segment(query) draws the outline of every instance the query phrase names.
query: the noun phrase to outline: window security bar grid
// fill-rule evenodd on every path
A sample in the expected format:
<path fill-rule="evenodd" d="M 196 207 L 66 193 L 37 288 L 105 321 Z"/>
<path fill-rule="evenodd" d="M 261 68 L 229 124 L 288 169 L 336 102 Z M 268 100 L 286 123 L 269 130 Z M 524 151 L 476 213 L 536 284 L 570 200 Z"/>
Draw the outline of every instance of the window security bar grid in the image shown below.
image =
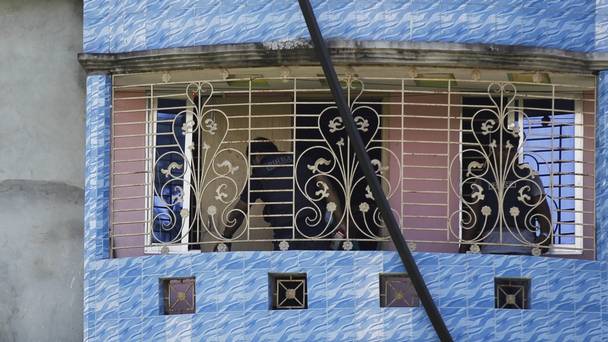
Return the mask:
<path fill-rule="evenodd" d="M 360 171 L 325 81 L 319 77 L 236 78 L 228 75 L 228 79 L 122 85 L 113 87 L 112 146 L 112 248 L 116 256 L 194 250 L 233 249 L 375 249 L 388 238 L 377 208 Z M 405 236 L 420 251 L 449 251 L 502 252 L 497 246 L 518 253 L 522 247 L 532 253 L 577 254 L 593 258 L 594 242 L 594 87 L 575 84 L 553 84 L 437 78 L 379 78 L 350 75 L 342 79 L 359 130 Z"/>

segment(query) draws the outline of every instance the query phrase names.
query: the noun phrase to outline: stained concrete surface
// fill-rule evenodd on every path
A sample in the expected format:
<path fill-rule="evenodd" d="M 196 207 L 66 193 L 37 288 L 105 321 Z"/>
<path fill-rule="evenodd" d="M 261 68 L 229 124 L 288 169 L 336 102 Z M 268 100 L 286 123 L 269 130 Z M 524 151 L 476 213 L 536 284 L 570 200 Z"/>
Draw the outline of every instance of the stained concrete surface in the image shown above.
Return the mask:
<path fill-rule="evenodd" d="M 82 0 L 0 0 L 0 341 L 82 341 L 83 198 L 84 168 L 84 74 L 75 57 L 82 47 Z"/>

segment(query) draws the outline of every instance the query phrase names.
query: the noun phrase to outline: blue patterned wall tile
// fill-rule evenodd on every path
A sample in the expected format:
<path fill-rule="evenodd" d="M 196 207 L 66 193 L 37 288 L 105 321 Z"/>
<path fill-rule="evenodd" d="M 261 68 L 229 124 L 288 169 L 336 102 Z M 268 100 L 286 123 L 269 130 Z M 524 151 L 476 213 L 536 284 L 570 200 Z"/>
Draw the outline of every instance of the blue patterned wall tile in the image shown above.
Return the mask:
<path fill-rule="evenodd" d="M 327 311 L 324 309 L 314 309 L 310 308 L 301 312 L 300 313 L 300 327 L 302 334 L 302 341 L 320 341 L 324 340 L 328 330 L 330 328 L 327 321 Z"/>
<path fill-rule="evenodd" d="M 495 276 L 493 267 L 479 267 L 474 269 L 469 269 L 466 276 L 466 294 L 467 306 L 470 308 L 494 308 L 494 280 Z"/>
<path fill-rule="evenodd" d="M 352 309 L 355 305 L 354 288 L 355 286 L 352 281 L 354 274 L 354 269 L 351 267 L 331 267 L 333 268 L 328 268 L 326 276 L 326 286 L 327 306 L 329 310 L 340 309 Z"/>
<path fill-rule="evenodd" d="M 144 276 L 142 279 L 142 311 L 144 317 L 157 316 L 161 314 L 161 305 L 160 282 L 158 276 Z"/>
<path fill-rule="evenodd" d="M 118 309 L 120 319 L 121 318 L 142 317 L 143 312 L 142 309 L 142 277 L 124 277 L 119 279 L 119 305 Z"/>
<path fill-rule="evenodd" d="M 301 251 L 298 255 L 298 265 L 301 267 L 319 267 L 326 268 L 327 255 L 322 251 Z"/>
<path fill-rule="evenodd" d="M 268 288 L 269 282 L 267 270 L 248 270 L 243 276 L 243 281 L 244 287 L 243 298 L 244 310 L 248 312 L 263 310 L 268 310 L 269 306 L 269 293 Z"/>
<path fill-rule="evenodd" d="M 375 308 L 379 308 L 379 269 L 371 266 L 365 267 L 356 267 L 354 270 L 354 275 L 352 279 L 353 285 L 355 306 L 358 310 L 362 309 Z"/>
<path fill-rule="evenodd" d="M 142 332 L 143 340 L 147 342 L 150 341 L 158 342 L 165 341 L 166 339 L 165 331 L 166 329 L 165 323 L 168 316 L 157 316 L 153 317 L 143 318 Z"/>
<path fill-rule="evenodd" d="M 526 340 L 523 330 L 522 321 L 522 310 L 506 309 L 496 309 L 495 312 L 496 327 L 495 334 L 496 341 L 519 341 Z"/>
<path fill-rule="evenodd" d="M 165 269 L 163 256 L 157 255 L 147 256 L 143 257 L 142 266 L 142 270 L 143 276 L 149 276 L 156 275 L 160 276 L 164 274 L 164 269 Z"/>
<path fill-rule="evenodd" d="M 441 269 L 439 266 L 429 265 L 421 265 L 419 269 L 421 274 L 430 293 L 434 300 L 436 305 L 438 305 L 438 299 L 445 291 L 445 286 L 441 282 Z"/>
<path fill-rule="evenodd" d="M 576 273 L 574 297 L 574 304 L 577 314 L 581 312 L 601 312 L 601 273 L 592 271 L 580 271 Z"/>
<path fill-rule="evenodd" d="M 470 340 L 468 336 L 468 331 L 471 330 L 471 322 L 468 317 L 466 308 L 440 308 L 440 311 L 445 323 L 449 330 L 452 336 L 455 341 L 465 341 Z"/>
<path fill-rule="evenodd" d="M 191 259 L 189 255 L 171 255 L 162 257 L 166 260 L 163 260 L 161 267 L 163 271 L 162 275 L 166 277 L 188 277 L 193 275 L 192 270 L 191 263 Z"/>
<path fill-rule="evenodd" d="M 217 264 L 218 270 L 237 270 L 242 271 L 245 267 L 245 256 L 241 253 L 218 253 L 215 257 Z"/>
<path fill-rule="evenodd" d="M 599 73 L 597 85 L 596 122 L 596 154 L 595 189 L 596 193 L 595 210 L 596 223 L 595 221 L 596 236 L 597 260 L 604 261 L 608 261 L 608 220 L 602 218 L 608 217 L 608 76 L 608 71 L 603 71 Z"/>
<path fill-rule="evenodd" d="M 501 255 L 497 255 L 492 258 L 493 262 L 494 270 L 497 277 L 517 277 L 521 276 L 522 270 L 522 258 L 515 256 Z"/>
<path fill-rule="evenodd" d="M 220 337 L 225 336 L 224 324 L 220 324 L 222 316 L 221 316 L 216 313 L 202 312 L 203 313 L 199 313 L 193 316 L 192 323 L 192 340 L 195 341 L 205 342 L 210 341 L 217 341 Z"/>
<path fill-rule="evenodd" d="M 414 320 L 414 311 L 420 309 L 406 308 L 400 307 L 402 308 L 380 308 L 380 310 L 383 322 L 383 330 L 382 334 L 385 341 L 405 341 L 414 340 L 416 341 L 423 340 L 414 338 L 413 326 L 417 323 Z M 431 327 L 431 333 L 428 335 L 434 335 L 434 332 Z"/>
<path fill-rule="evenodd" d="M 271 263 L 271 256 L 272 252 L 265 252 L 260 251 L 256 252 L 249 252 L 243 253 L 243 257 L 244 267 L 247 271 L 252 270 L 269 270 Z"/>
<path fill-rule="evenodd" d="M 411 309 L 412 319 L 410 320 L 411 324 L 411 331 L 412 341 L 438 341 L 437 335 L 431 324 L 427 315 L 423 308 L 414 308 L 416 309 Z M 385 316 L 385 337 L 388 341 L 391 335 L 399 333 L 399 331 L 395 331 L 391 326 L 387 324 L 387 319 Z M 392 308 L 385 308 L 386 315 L 390 313 L 389 309 L 394 309 Z M 393 339 L 394 341 L 398 341 L 400 339 Z"/>
<path fill-rule="evenodd" d="M 196 305 L 197 307 L 196 312 L 217 312 L 218 309 L 217 304 L 220 294 L 223 290 L 223 284 L 219 283 L 219 272 L 203 272 L 201 273 L 196 273 Z"/>
<path fill-rule="evenodd" d="M 382 272 L 405 272 L 405 269 L 397 252 L 393 251 L 382 251 L 383 259 L 383 267 Z"/>
<path fill-rule="evenodd" d="M 242 270 L 226 270 L 219 273 L 215 286 L 221 288 L 217 296 L 218 311 L 221 312 L 229 311 L 242 312 L 244 308 L 244 304 L 243 302 L 245 286 Z"/>
<path fill-rule="evenodd" d="M 115 342 L 120 341 L 119 337 L 118 320 L 116 319 L 97 319 L 95 326 L 95 336 L 93 339 L 94 341 Z"/>
<path fill-rule="evenodd" d="M 523 310 L 522 313 L 523 318 L 522 325 L 525 336 L 526 339 L 532 341 L 555 341 L 559 340 L 555 332 L 552 321 L 547 311 L 527 310 Z"/>
<path fill-rule="evenodd" d="M 383 254 L 378 251 L 354 251 L 353 261 L 355 267 L 364 266 L 373 266 L 378 270 L 382 270 L 383 260 Z"/>
<path fill-rule="evenodd" d="M 601 272 L 601 308 L 602 312 L 607 313 L 608 313 L 608 272 L 604 271 L 605 272 Z"/>
<path fill-rule="evenodd" d="M 326 253 L 326 263 L 328 268 L 337 267 L 354 267 L 354 256 L 353 252 L 345 251 L 331 251 Z"/>
<path fill-rule="evenodd" d="M 191 265 L 193 274 L 197 275 L 204 272 L 215 272 L 217 269 L 218 258 L 215 257 L 215 253 L 202 253 L 198 254 L 191 255 Z"/>
<path fill-rule="evenodd" d="M 575 321 L 575 336 L 584 337 L 584 341 L 606 341 L 602 337 L 602 326 L 606 326 L 606 321 L 602 322 L 602 317 L 600 313 L 577 313 Z"/>
<path fill-rule="evenodd" d="M 463 266 L 446 266 L 441 268 L 440 281 L 444 288 L 439 295 L 435 298 L 439 303 L 439 307 L 451 307 L 462 308 L 466 307 L 467 301 L 467 269 Z M 445 286 L 445 284 L 450 284 L 450 286 Z"/>
<path fill-rule="evenodd" d="M 574 269 L 576 272 L 581 271 L 592 271 L 596 272 L 601 271 L 602 264 L 599 262 L 594 261 L 590 260 L 574 260 Z"/>
<path fill-rule="evenodd" d="M 441 266 L 464 266 L 469 258 L 468 254 L 441 253 L 437 253 L 438 257 L 438 264 Z"/>
<path fill-rule="evenodd" d="M 170 315 L 166 316 L 165 325 L 165 335 L 166 341 L 183 342 L 187 342 L 191 340 L 192 334 L 192 325 L 193 315 L 187 314 L 181 314 L 179 315 Z"/>
<path fill-rule="evenodd" d="M 423 265 L 439 265 L 439 257 L 437 254 L 431 253 L 422 253 L 418 252 L 416 253 L 412 253 L 416 262 L 416 263 L 419 267 Z"/>
<path fill-rule="evenodd" d="M 466 331 L 467 336 L 470 341 L 495 341 L 495 336 L 496 322 L 494 309 L 487 309 L 467 308 L 467 321 L 468 325 Z"/>
<path fill-rule="evenodd" d="M 111 320 L 118 319 L 119 293 L 119 287 L 118 278 L 104 278 L 102 279 L 97 279 L 95 285 L 95 299 L 96 303 L 95 308 L 95 316 L 96 320 Z"/>
<path fill-rule="evenodd" d="M 549 289 L 548 293 L 550 306 L 550 310 L 567 311 L 574 311 L 574 303 L 576 287 L 576 277 L 570 271 L 563 271 L 553 270 L 549 272 L 548 279 Z"/>
<path fill-rule="evenodd" d="M 577 318 L 572 313 L 564 312 L 556 312 L 550 311 L 546 314 L 549 318 L 549 323 L 552 327 L 551 331 L 552 335 L 558 340 L 572 339 L 576 331 L 576 326 L 577 322 L 575 318 Z"/>
<path fill-rule="evenodd" d="M 355 312 L 351 309 L 336 309 L 327 311 L 327 320 L 328 328 L 326 341 L 349 341 L 354 340 L 356 327 L 355 324 Z"/>
<path fill-rule="evenodd" d="M 270 324 L 272 328 L 272 331 L 269 339 L 273 341 L 295 341 L 302 340 L 303 334 L 300 325 L 300 310 L 274 310 L 269 312 L 270 320 Z"/>
<path fill-rule="evenodd" d="M 121 319 L 118 323 L 118 333 L 120 341 L 141 341 L 143 338 L 142 332 L 143 332 L 143 318 L 132 318 L 130 319 Z"/>
<path fill-rule="evenodd" d="M 194 37 L 196 45 L 207 45 L 218 44 L 221 40 L 220 10 L 221 8 L 221 1 L 217 0 L 209 0 L 206 6 L 197 6 L 195 9 L 195 17 L 196 21 L 200 25 L 195 25 L 191 33 Z"/>
<path fill-rule="evenodd" d="M 326 275 L 327 273 L 325 268 L 317 267 L 303 269 L 307 275 L 308 306 L 311 309 L 326 309 L 327 305 L 326 282 Z"/>
<path fill-rule="evenodd" d="M 300 269 L 299 265 L 298 260 L 299 255 L 297 251 L 285 251 L 283 252 L 273 252 L 271 256 L 271 272 L 277 272 L 281 273 L 286 272 L 298 272 Z"/>
<path fill-rule="evenodd" d="M 531 279 L 530 296 L 530 308 L 534 310 L 549 310 L 549 270 L 545 267 L 532 268 L 522 267 L 522 276 Z"/>
<path fill-rule="evenodd" d="M 119 277 L 138 277 L 142 276 L 143 264 L 143 260 L 140 258 L 123 258 L 117 259 L 121 263 L 118 265 L 119 269 Z"/>
<path fill-rule="evenodd" d="M 355 335 L 354 338 L 357 341 L 384 341 L 384 310 L 383 310 L 377 306 L 375 307 L 371 307 L 359 308 L 355 311 L 354 322 Z M 399 326 L 403 327 L 406 322 L 399 322 L 398 320 L 394 320 L 392 329 L 399 330 Z M 392 310 L 395 312 L 402 311 L 400 310 Z"/>
<path fill-rule="evenodd" d="M 261 311 L 247 312 L 243 313 L 246 317 L 244 333 L 248 340 L 255 341 L 261 341 L 268 338 L 272 334 L 273 328 L 270 322 L 270 313 L 267 309 L 266 311 Z"/>

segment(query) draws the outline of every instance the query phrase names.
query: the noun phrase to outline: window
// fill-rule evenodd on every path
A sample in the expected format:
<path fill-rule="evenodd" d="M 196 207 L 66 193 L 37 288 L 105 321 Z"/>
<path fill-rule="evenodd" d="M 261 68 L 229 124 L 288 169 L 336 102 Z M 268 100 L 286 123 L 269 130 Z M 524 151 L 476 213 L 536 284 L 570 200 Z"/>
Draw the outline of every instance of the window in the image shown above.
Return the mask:
<path fill-rule="evenodd" d="M 383 248 L 387 237 L 382 218 L 363 176 L 330 93 L 318 70 L 303 66 L 298 77 L 278 76 L 278 69 L 244 69 L 219 80 L 211 69 L 178 74 L 172 82 L 161 82 L 160 74 L 115 76 L 112 143 L 112 249 L 115 256 L 233 250 L 333 249 L 358 250 Z M 424 73 L 414 78 L 398 78 L 399 69 L 362 66 L 359 74 L 342 75 L 344 88 L 357 125 L 377 175 L 406 236 L 421 251 L 447 252 L 573 254 L 590 259 L 594 252 L 594 78 L 554 74 L 544 83 L 506 81 L 505 72 L 486 71 L 498 80 L 473 80 L 462 70 Z"/>
<path fill-rule="evenodd" d="M 169 278 L 160 280 L 162 300 L 162 311 L 164 315 L 185 314 L 190 314 L 195 312 L 195 300 L 196 296 L 195 291 L 195 278 L 190 277 L 188 278 Z"/>
<path fill-rule="evenodd" d="M 379 275 L 380 285 L 380 307 L 416 307 L 420 305 L 420 301 L 409 276 L 404 273 L 385 273 Z"/>
<path fill-rule="evenodd" d="M 269 274 L 271 305 L 271 310 L 300 309 L 307 309 L 307 278 L 305 273 L 278 273 L 276 274 Z"/>
<path fill-rule="evenodd" d="M 495 278 L 495 307 L 499 309 L 528 309 L 530 306 L 530 286 L 531 280 L 526 278 Z"/>

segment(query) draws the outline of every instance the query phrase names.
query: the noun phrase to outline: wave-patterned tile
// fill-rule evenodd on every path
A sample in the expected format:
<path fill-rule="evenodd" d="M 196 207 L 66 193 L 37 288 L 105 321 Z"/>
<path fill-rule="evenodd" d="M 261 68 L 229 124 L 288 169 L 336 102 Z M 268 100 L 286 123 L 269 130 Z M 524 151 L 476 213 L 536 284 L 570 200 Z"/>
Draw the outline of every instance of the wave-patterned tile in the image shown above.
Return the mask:
<path fill-rule="evenodd" d="M 110 34 L 110 9 L 109 2 L 104 0 L 86 0 L 83 5 L 83 48 L 85 52 L 99 52 L 97 53 L 109 52 Z"/>
<path fill-rule="evenodd" d="M 121 261 L 118 266 L 119 270 L 119 277 L 141 277 L 143 268 L 143 262 L 141 258 L 122 258 L 117 260 Z"/>
<path fill-rule="evenodd" d="M 550 323 L 552 326 L 551 333 L 553 337 L 553 341 L 575 341 L 579 338 L 576 335 L 576 326 L 577 322 L 575 318 L 577 318 L 572 313 L 564 312 L 552 312 L 550 310 L 547 316 L 550 318 Z"/>
<path fill-rule="evenodd" d="M 326 263 L 328 255 L 323 251 L 300 251 L 298 254 L 298 263 L 300 267 L 326 267 Z"/>
<path fill-rule="evenodd" d="M 142 317 L 142 277 L 124 277 L 119 279 L 119 318 Z"/>
<path fill-rule="evenodd" d="M 356 328 L 354 320 L 355 320 L 355 315 L 353 309 L 335 309 L 327 311 L 327 322 L 329 327 L 326 341 L 352 341 L 355 336 L 355 332 Z"/>
<path fill-rule="evenodd" d="M 350 267 L 354 266 L 354 253 L 347 251 L 330 251 L 326 253 L 326 263 L 328 268 L 337 267 Z"/>
<path fill-rule="evenodd" d="M 444 288 L 440 295 L 435 299 L 439 301 L 439 307 L 454 307 L 461 308 L 466 307 L 467 289 L 467 271 L 465 267 L 461 266 L 447 266 L 441 268 L 440 280 Z"/>
<path fill-rule="evenodd" d="M 467 321 L 468 325 L 466 329 L 467 336 L 469 341 L 495 341 L 495 335 L 496 323 L 494 309 L 481 309 L 469 308 L 467 311 Z"/>
<path fill-rule="evenodd" d="M 262 251 L 257 251 L 255 252 L 242 252 L 243 258 L 244 268 L 247 270 L 266 270 L 270 268 L 272 252 Z"/>
<path fill-rule="evenodd" d="M 597 85 L 597 116 L 596 120 L 597 124 L 596 129 L 596 172 L 595 176 L 596 206 L 596 217 L 608 217 L 608 116 L 608 71 L 603 71 L 599 73 Z M 597 246 L 608 246 L 608 220 L 597 220 L 596 230 L 597 240 Z M 608 248 L 598 248 L 597 253 L 597 259 L 605 262 L 608 261 Z M 608 24 L 605 29 L 608 31 Z"/>
<path fill-rule="evenodd" d="M 143 318 L 132 318 L 130 319 L 121 319 L 118 324 L 118 332 L 120 341 L 143 341 Z"/>
<path fill-rule="evenodd" d="M 504 309 L 502 310 L 495 310 L 495 318 L 496 322 L 495 337 L 495 341 L 523 341 L 525 337 L 522 324 L 522 314 L 521 310 Z"/>
<path fill-rule="evenodd" d="M 325 309 L 327 306 L 326 283 L 326 275 L 327 273 L 325 268 L 317 267 L 307 268 L 305 269 L 307 276 L 308 307 L 311 309 Z"/>
<path fill-rule="evenodd" d="M 371 266 L 375 267 L 378 271 L 382 269 L 383 261 L 383 254 L 379 251 L 355 251 L 353 257 L 354 267 L 365 266 Z"/>
<path fill-rule="evenodd" d="M 189 255 L 170 255 L 168 256 L 162 256 L 160 262 L 160 266 L 163 271 L 163 275 L 167 277 L 183 277 L 192 276 L 191 259 Z"/>
<path fill-rule="evenodd" d="M 192 330 L 191 337 L 192 341 L 201 342 L 215 342 L 219 341 L 220 337 L 224 335 L 224 326 L 219 324 L 220 320 L 220 315 L 213 313 L 203 312 L 205 313 L 199 313 L 193 316 L 192 321 Z"/>
<path fill-rule="evenodd" d="M 246 316 L 245 329 L 244 333 L 248 340 L 253 341 L 261 341 L 268 340 L 267 336 L 270 336 L 272 333 L 272 327 L 270 323 L 270 315 L 267 310 L 263 311 L 248 312 L 243 314 Z"/>
<path fill-rule="evenodd" d="M 558 335 L 555 334 L 553 323 L 547 311 L 527 310 L 522 311 L 522 325 L 525 339 L 531 341 L 543 341 L 547 342 L 559 340 Z M 498 327 L 502 329 L 504 327 Z"/>
<path fill-rule="evenodd" d="M 522 258 L 517 256 L 507 255 L 497 255 L 492 257 L 493 264 L 495 273 L 497 277 L 505 277 L 512 276 L 517 277 L 521 276 L 522 270 Z"/>
<path fill-rule="evenodd" d="M 363 267 L 356 267 L 354 270 L 354 276 L 352 280 L 353 284 L 355 305 L 357 310 L 371 308 L 379 308 L 379 273 L 377 268 L 372 266 L 365 266 Z"/>
<path fill-rule="evenodd" d="M 243 297 L 244 309 L 249 312 L 263 310 L 268 310 L 269 307 L 268 272 L 264 270 L 248 270 L 243 276 L 243 285 L 244 283 Z"/>
<path fill-rule="evenodd" d="M 577 338 L 584 337 L 585 342 L 594 342 L 605 341 L 607 336 L 602 337 L 602 327 L 607 325 L 605 319 L 602 323 L 602 317 L 600 313 L 579 313 L 576 315 L 575 326 L 576 326 L 575 333 Z"/>
<path fill-rule="evenodd" d="M 452 336 L 455 341 L 466 341 L 470 340 L 468 336 L 468 331 L 471 327 L 471 322 L 468 317 L 466 308 L 440 308 L 440 311 L 445 323 L 449 330 Z"/>
<path fill-rule="evenodd" d="M 352 267 L 331 267 L 333 268 L 328 268 L 326 278 L 326 285 L 327 307 L 331 310 L 339 309 L 354 308 L 355 303 L 354 294 L 354 285 L 352 280 L 354 275 L 354 271 Z"/>
<path fill-rule="evenodd" d="M 601 312 L 601 273 L 592 271 L 577 271 L 575 280 L 574 303 L 575 310 L 578 314 L 582 312 Z"/>
<path fill-rule="evenodd" d="M 154 317 L 143 318 L 143 322 L 142 331 L 143 341 L 150 342 L 163 342 L 166 340 L 165 337 L 165 323 L 167 316 L 158 316 Z"/>
<path fill-rule="evenodd" d="M 95 336 L 93 340 L 96 341 L 112 342 L 116 342 L 120 341 L 119 337 L 118 320 L 116 319 L 97 319 L 95 326 Z"/>
<path fill-rule="evenodd" d="M 383 272 L 405 272 L 405 269 L 397 252 L 393 251 L 382 251 L 383 259 Z"/>
<path fill-rule="evenodd" d="M 414 330 L 413 326 L 415 325 L 413 316 L 415 311 L 419 309 L 405 308 L 380 308 L 383 324 L 382 338 L 386 341 L 419 341 L 414 337 L 413 330 Z M 360 327 L 361 330 L 364 327 Z"/>
<path fill-rule="evenodd" d="M 384 312 L 377 306 L 373 307 L 358 308 L 355 313 L 354 322 L 355 331 L 354 340 L 357 341 L 364 341 L 375 342 L 384 340 Z M 399 331 L 399 326 L 395 325 L 391 328 Z M 397 323 L 395 320 L 393 323 Z"/>
<path fill-rule="evenodd" d="M 110 320 L 118 318 L 119 290 L 118 278 L 96 279 L 95 310 L 95 316 L 96 320 Z"/>
<path fill-rule="evenodd" d="M 192 321 L 193 315 L 185 314 L 181 314 L 179 315 L 171 315 L 166 318 L 165 323 L 165 335 L 166 341 L 171 342 L 187 342 L 191 341 L 192 327 Z"/>
<path fill-rule="evenodd" d="M 299 255 L 299 251 L 274 251 L 271 256 L 271 272 L 298 272 L 300 269 L 298 259 Z"/>
<path fill-rule="evenodd" d="M 160 315 L 161 304 L 160 293 L 160 282 L 158 276 L 144 276 L 142 279 L 142 312 L 144 317 L 152 316 L 156 316 Z"/>
<path fill-rule="evenodd" d="M 531 280 L 530 297 L 530 308 L 534 310 L 549 310 L 549 301 L 550 297 L 549 292 L 549 271 L 546 267 L 532 268 L 523 267 L 522 276 Z"/>
<path fill-rule="evenodd" d="M 491 267 L 479 267 L 474 269 L 470 269 L 471 271 L 467 273 L 466 285 L 467 289 L 466 294 L 467 306 L 470 308 L 494 308 L 494 269 Z M 447 284 L 443 284 L 445 285 L 450 286 Z"/>
<path fill-rule="evenodd" d="M 220 20 L 221 1 L 217 0 L 208 0 L 204 5 L 195 7 L 195 17 L 197 25 L 195 25 L 191 34 L 194 36 L 196 45 L 205 45 L 218 44 L 221 40 L 220 31 L 221 33 Z"/>
<path fill-rule="evenodd" d="M 421 341 L 437 341 L 439 340 L 436 334 L 424 309 L 422 308 L 416 308 L 411 311 L 412 312 L 411 327 L 411 340 L 416 342 Z M 385 335 L 386 341 L 403 341 L 403 339 L 398 339 L 388 338 L 390 337 L 389 333 L 395 332 L 387 326 L 387 319 L 385 315 Z"/>
<path fill-rule="evenodd" d="M 566 311 L 574 311 L 574 304 L 576 293 L 576 277 L 569 271 L 556 270 L 549 273 L 548 280 L 549 287 L 548 296 L 550 308 L 551 310 Z"/>
<path fill-rule="evenodd" d="M 300 327 L 300 310 L 275 310 L 270 312 L 270 323 L 272 331 L 268 339 L 272 341 L 302 341 L 302 331 Z"/>
<path fill-rule="evenodd" d="M 215 253 L 199 253 L 191 256 L 191 265 L 193 274 L 197 275 L 204 272 L 215 272 L 217 269 L 217 263 L 218 259 Z"/>
<path fill-rule="evenodd" d="M 300 313 L 300 326 L 302 334 L 302 341 L 324 341 L 328 330 L 330 327 L 327 321 L 327 313 L 325 309 L 310 309 L 305 310 Z"/>
<path fill-rule="evenodd" d="M 223 289 L 223 284 L 219 283 L 219 273 L 214 271 L 208 272 L 196 273 L 195 285 L 196 287 L 196 312 L 217 312 L 217 302 L 220 294 Z"/>
<path fill-rule="evenodd" d="M 146 39 L 147 1 L 129 0 L 125 1 L 121 2 L 121 10 L 123 35 L 120 40 L 116 42 L 115 51 L 123 51 L 125 52 L 145 50 L 147 48 Z"/>
<path fill-rule="evenodd" d="M 244 307 L 243 302 L 244 292 L 245 288 L 243 280 L 243 275 L 242 271 L 236 270 L 226 270 L 219 273 L 216 285 L 221 288 L 217 296 L 218 310 L 219 312 L 229 311 L 242 312 Z"/>
<path fill-rule="evenodd" d="M 602 312 L 607 313 L 608 313 L 608 272 L 601 272 L 601 306 Z"/>

